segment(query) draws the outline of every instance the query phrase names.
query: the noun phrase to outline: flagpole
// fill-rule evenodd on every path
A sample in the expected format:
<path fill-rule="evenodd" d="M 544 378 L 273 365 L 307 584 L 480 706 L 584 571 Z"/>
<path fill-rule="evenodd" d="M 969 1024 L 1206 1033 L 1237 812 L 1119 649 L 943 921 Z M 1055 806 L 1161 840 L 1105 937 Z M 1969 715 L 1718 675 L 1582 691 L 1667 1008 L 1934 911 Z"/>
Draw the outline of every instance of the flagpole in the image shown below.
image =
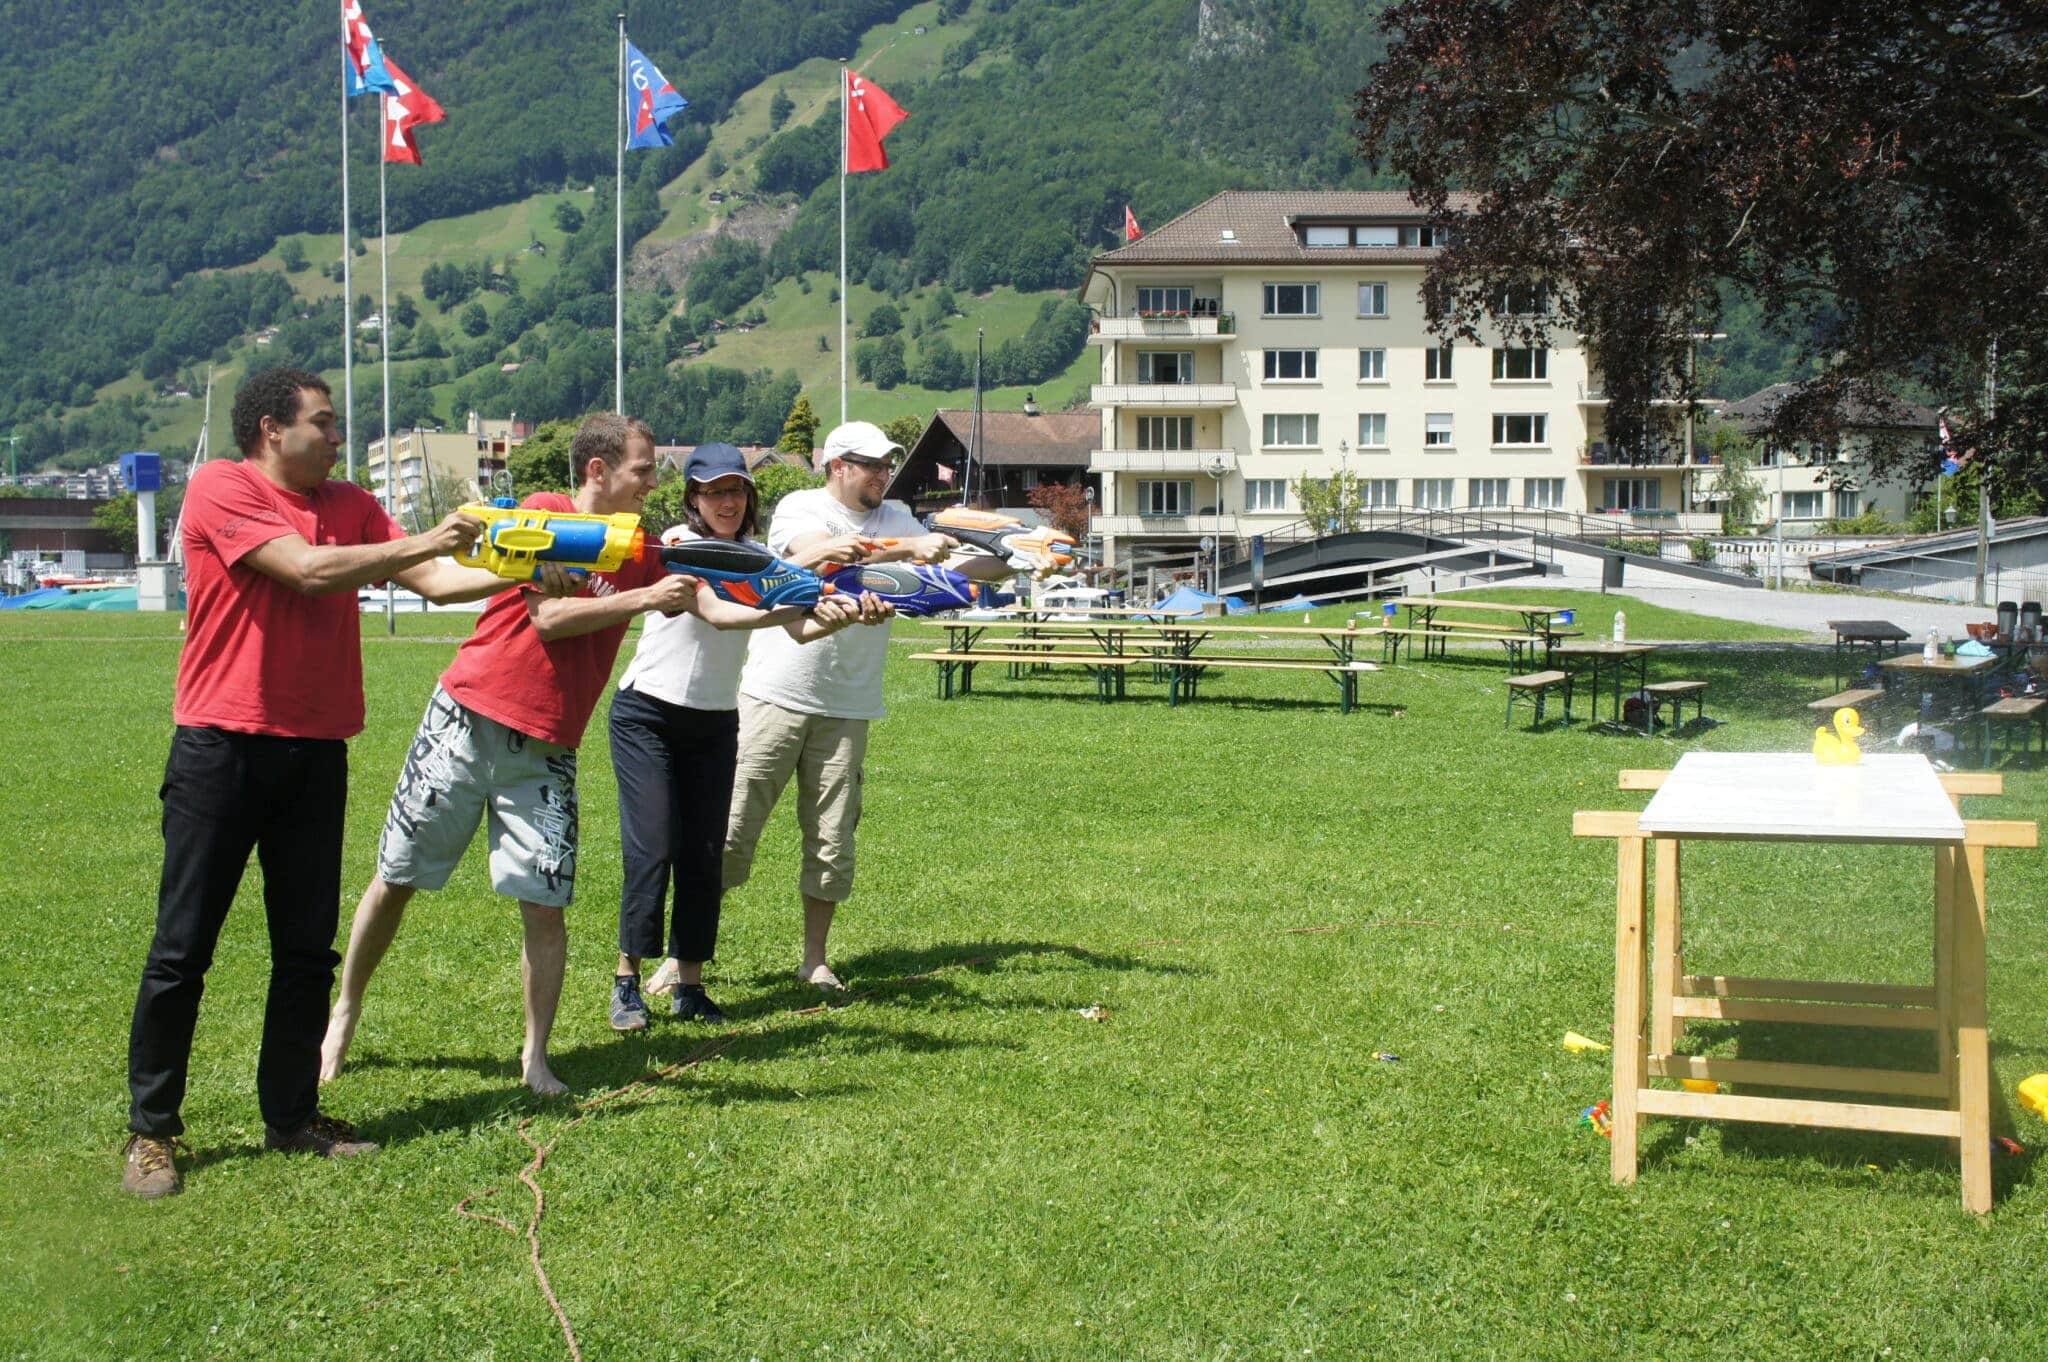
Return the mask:
<path fill-rule="evenodd" d="M 618 51 L 618 78 L 615 204 L 615 412 L 623 415 L 623 171 L 626 134 L 626 53 L 625 12 L 617 14 L 619 44 Z"/>
<path fill-rule="evenodd" d="M 390 309 L 388 282 L 388 219 L 386 187 L 389 128 L 392 121 L 389 94 L 379 94 L 379 111 L 383 116 L 380 126 L 379 178 L 380 234 L 380 301 L 379 322 L 382 404 L 382 436 L 386 465 L 384 497 L 387 516 L 392 512 L 397 471 L 391 430 Z M 388 635 L 395 635 L 395 587 L 387 578 L 385 608 Z M 431 478 L 431 472 L 423 462 L 423 478 Z"/>
<path fill-rule="evenodd" d="M 349 111 L 349 62 L 345 55 L 342 82 L 341 120 L 343 286 L 344 302 L 344 409 L 343 418 L 346 477 L 353 482 L 355 473 L 353 437 L 353 341 L 351 239 L 347 119 Z M 348 52 L 347 18 L 344 8 L 342 20 L 343 51 Z"/>
<path fill-rule="evenodd" d="M 848 419 L 847 334 L 847 296 L 846 205 L 847 153 L 850 127 L 847 68 L 843 58 L 840 64 L 840 101 L 842 114 L 841 157 L 839 180 L 839 323 L 840 423 L 845 424 Z"/>

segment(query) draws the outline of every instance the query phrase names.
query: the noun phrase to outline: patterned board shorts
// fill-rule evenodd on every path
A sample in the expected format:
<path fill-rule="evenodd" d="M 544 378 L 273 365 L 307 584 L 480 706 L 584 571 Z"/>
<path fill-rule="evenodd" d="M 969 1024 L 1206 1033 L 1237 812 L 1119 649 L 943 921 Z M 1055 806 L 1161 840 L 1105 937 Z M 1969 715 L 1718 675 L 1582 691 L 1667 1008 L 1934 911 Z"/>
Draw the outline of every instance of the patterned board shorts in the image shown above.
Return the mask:
<path fill-rule="evenodd" d="M 389 808 L 379 847 L 378 874 L 388 883 L 433 891 L 444 887 L 487 814 L 491 879 L 496 892 L 543 906 L 566 907 L 573 899 L 578 833 L 575 750 L 533 738 L 465 708 L 437 686 L 408 753 Z"/>

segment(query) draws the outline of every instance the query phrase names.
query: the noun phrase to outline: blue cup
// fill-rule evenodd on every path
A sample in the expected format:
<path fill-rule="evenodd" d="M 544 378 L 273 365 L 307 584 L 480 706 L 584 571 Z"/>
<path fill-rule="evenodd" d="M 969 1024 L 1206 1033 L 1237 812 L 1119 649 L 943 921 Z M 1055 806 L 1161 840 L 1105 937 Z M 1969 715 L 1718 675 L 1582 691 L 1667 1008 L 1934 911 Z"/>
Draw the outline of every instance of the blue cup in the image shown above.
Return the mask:
<path fill-rule="evenodd" d="M 1557 613 L 1553 618 L 1553 623 L 1562 626 L 1571 626 L 1574 622 L 1576 612 L 1572 609 L 1566 609 Z"/>

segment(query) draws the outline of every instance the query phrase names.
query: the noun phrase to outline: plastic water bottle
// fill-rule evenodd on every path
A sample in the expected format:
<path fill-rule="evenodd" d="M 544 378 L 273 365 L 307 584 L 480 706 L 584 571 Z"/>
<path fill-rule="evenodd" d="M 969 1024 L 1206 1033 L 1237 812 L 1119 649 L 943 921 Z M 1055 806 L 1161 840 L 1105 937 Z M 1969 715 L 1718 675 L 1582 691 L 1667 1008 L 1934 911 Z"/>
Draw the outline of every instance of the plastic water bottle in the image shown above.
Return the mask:
<path fill-rule="evenodd" d="M 1617 610 L 1612 620 L 1612 641 L 1618 643 L 1626 642 L 1626 616 L 1624 611 Z"/>
<path fill-rule="evenodd" d="M 1930 663 L 1938 661 L 1941 656 L 1941 647 L 1936 629 L 1930 628 L 1923 649 L 1923 660 Z"/>

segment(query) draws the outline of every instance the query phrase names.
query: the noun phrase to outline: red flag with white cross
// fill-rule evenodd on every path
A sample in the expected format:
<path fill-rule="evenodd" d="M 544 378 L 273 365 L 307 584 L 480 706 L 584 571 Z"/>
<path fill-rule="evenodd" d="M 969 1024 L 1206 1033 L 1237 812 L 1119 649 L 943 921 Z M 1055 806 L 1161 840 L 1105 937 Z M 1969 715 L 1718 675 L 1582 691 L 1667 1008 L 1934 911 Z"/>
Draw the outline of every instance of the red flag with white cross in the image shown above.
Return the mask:
<path fill-rule="evenodd" d="M 846 136 L 844 167 L 847 174 L 887 169 L 889 163 L 883 144 L 885 137 L 908 116 L 885 91 L 854 71 L 845 72 Z"/>

